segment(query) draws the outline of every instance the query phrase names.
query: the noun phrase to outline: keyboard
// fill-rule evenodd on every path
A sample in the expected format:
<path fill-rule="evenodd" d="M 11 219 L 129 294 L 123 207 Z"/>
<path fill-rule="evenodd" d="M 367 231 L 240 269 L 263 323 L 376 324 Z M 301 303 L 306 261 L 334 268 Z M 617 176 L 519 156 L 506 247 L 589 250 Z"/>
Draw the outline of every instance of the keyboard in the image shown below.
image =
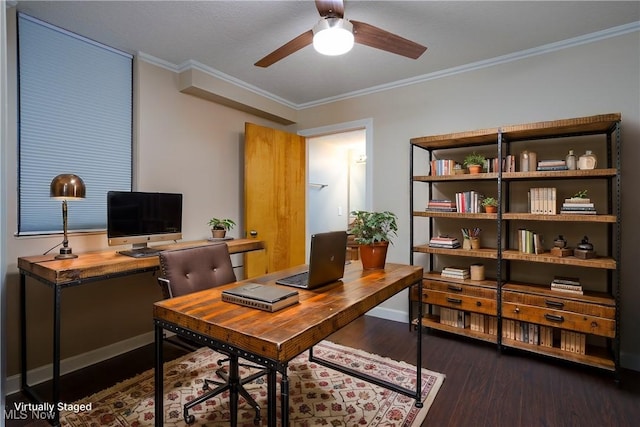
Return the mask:
<path fill-rule="evenodd" d="M 158 256 L 161 251 L 153 248 L 141 248 L 139 249 L 127 250 L 119 251 L 118 253 L 123 255 L 132 257 L 137 258 L 142 258 Z"/>
<path fill-rule="evenodd" d="M 276 284 L 303 288 L 308 287 L 309 271 L 304 272 L 300 273 L 280 279 L 276 281 Z"/>

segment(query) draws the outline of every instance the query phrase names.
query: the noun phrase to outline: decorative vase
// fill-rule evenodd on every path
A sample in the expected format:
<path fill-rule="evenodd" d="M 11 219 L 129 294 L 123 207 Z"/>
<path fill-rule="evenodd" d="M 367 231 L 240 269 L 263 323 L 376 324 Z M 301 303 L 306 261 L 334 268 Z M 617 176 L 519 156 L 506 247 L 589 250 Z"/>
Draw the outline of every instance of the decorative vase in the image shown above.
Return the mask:
<path fill-rule="evenodd" d="M 479 263 L 475 264 L 471 264 L 470 267 L 470 279 L 476 281 L 485 280 L 485 268 L 483 264 Z"/>
<path fill-rule="evenodd" d="M 566 165 L 569 170 L 574 170 L 577 168 L 577 164 L 576 157 L 574 153 L 574 150 L 569 150 L 568 154 L 566 157 Z"/>
<path fill-rule="evenodd" d="M 380 269 L 384 268 L 389 242 L 385 241 L 360 246 L 360 256 L 362 263 L 364 269 Z"/>
<path fill-rule="evenodd" d="M 226 230 L 222 229 L 212 229 L 212 237 L 215 238 L 224 238 L 226 235 Z"/>
<path fill-rule="evenodd" d="M 578 160 L 577 169 L 595 169 L 597 164 L 597 159 L 595 155 L 591 150 L 586 150 L 585 154 L 581 155 Z"/>

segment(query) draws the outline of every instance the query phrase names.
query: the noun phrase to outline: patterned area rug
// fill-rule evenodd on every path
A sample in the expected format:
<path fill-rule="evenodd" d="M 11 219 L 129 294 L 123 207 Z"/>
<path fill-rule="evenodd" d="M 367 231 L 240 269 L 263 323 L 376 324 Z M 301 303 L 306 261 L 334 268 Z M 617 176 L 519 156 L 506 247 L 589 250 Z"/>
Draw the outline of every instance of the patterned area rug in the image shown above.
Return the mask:
<path fill-rule="evenodd" d="M 304 352 L 289 363 L 291 426 L 300 427 L 323 426 L 420 426 L 444 379 L 444 375 L 422 369 L 423 408 L 416 408 L 412 399 L 308 361 L 308 352 Z M 139 375 L 77 402 L 79 404 L 91 404 L 91 411 L 75 413 L 62 412 L 61 425 L 66 427 L 95 426 L 154 426 L 154 380 L 153 369 Z M 184 426 L 182 405 L 202 392 L 203 378 L 212 378 L 217 367 L 216 361 L 223 356 L 207 348 L 203 348 L 165 364 L 165 426 Z M 314 347 L 314 355 L 409 388 L 415 388 L 415 366 L 325 341 Z M 228 426 L 229 421 L 228 395 L 224 393 L 194 408 L 191 412 L 196 418 L 195 426 Z M 266 379 L 262 378 L 244 386 L 262 407 L 262 424 L 266 426 Z M 240 397 L 238 426 L 253 427 L 254 411 Z M 243 368 L 242 377 L 252 372 Z"/>

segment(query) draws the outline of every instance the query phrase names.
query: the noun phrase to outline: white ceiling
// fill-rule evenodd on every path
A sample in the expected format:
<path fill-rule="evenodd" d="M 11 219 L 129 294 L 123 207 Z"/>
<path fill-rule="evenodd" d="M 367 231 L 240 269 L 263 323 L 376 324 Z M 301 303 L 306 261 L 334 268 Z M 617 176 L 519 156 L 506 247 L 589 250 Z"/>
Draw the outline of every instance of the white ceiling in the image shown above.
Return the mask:
<path fill-rule="evenodd" d="M 427 46 L 427 50 L 417 61 L 357 44 L 352 51 L 342 57 L 327 57 L 316 53 L 310 45 L 266 69 L 253 66 L 256 61 L 298 35 L 312 28 L 320 17 L 313 1 L 18 1 L 17 9 L 50 23 L 132 54 L 139 53 L 176 70 L 192 61 L 216 74 L 230 76 L 242 85 L 251 87 L 294 107 L 303 107 L 356 92 L 383 87 L 404 81 L 426 78 L 498 58 L 516 56 L 564 45 L 564 41 L 579 42 L 592 38 L 631 31 L 640 32 L 640 2 L 588 1 L 353 1 L 345 0 L 345 17 L 374 25 Z"/>

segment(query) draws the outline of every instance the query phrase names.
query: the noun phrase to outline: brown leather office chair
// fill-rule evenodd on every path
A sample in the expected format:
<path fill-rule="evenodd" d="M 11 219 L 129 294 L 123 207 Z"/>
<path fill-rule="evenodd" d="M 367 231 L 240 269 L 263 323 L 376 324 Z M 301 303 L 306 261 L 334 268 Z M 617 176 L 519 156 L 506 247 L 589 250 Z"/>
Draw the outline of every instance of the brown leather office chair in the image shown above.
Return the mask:
<path fill-rule="evenodd" d="M 162 277 L 157 278 L 166 299 L 176 297 L 222 285 L 236 281 L 227 245 L 221 243 L 198 247 L 164 251 L 159 254 Z M 226 361 L 230 362 L 228 370 L 222 367 L 216 371 L 216 375 L 224 381 L 218 381 L 206 379 L 203 389 L 208 392 L 184 405 L 184 419 L 187 424 L 192 424 L 195 420 L 195 416 L 188 414 L 191 408 L 227 390 L 231 390 L 230 400 L 232 419 L 237 416 L 238 394 L 242 395 L 255 411 L 254 423 L 258 424 L 260 420 L 260 407 L 243 386 L 266 374 L 266 370 L 262 367 L 250 365 L 242 365 L 259 369 L 257 373 L 245 378 L 239 378 L 237 374 L 239 365 L 238 356 L 229 354 L 227 359 L 219 360 L 217 365 L 222 366 Z M 187 340 L 183 340 L 188 348 L 197 348 L 203 346 Z"/>

